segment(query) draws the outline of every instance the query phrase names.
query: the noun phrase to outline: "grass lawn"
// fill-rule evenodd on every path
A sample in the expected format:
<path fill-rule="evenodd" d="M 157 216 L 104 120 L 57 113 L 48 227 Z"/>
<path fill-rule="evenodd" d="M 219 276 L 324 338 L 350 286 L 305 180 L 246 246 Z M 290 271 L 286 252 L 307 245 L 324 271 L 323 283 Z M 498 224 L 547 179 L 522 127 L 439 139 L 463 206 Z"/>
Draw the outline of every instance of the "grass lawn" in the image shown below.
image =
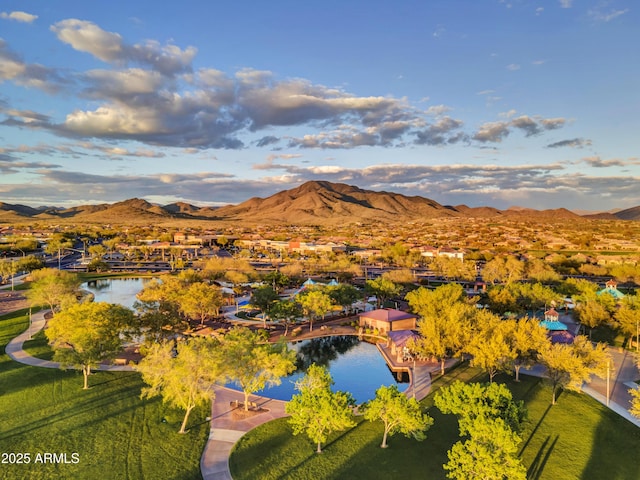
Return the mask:
<path fill-rule="evenodd" d="M 315 445 L 304 436 L 293 436 L 286 419 L 280 419 L 261 426 L 245 435 L 235 447 L 230 460 L 231 471 L 235 480 L 264 479 L 401 479 L 446 479 L 442 465 L 447 462 L 447 451 L 458 439 L 457 421 L 453 415 L 443 415 L 433 406 L 431 395 L 422 402 L 435 421 L 424 442 L 409 440 L 399 434 L 390 438 L 388 450 L 379 448 L 382 437 L 382 426 L 359 418 L 358 425 L 350 431 L 337 433 L 330 439 L 321 455 L 315 454 Z M 636 459 L 640 448 L 640 429 L 610 411 L 584 394 L 562 393 L 554 407 L 550 406 L 551 390 L 537 378 L 524 376 L 519 384 L 506 375 L 497 379 L 508 384 L 516 399 L 523 399 L 528 407 L 529 415 L 522 437 L 521 458 L 528 471 L 528 478 L 536 480 L 551 479 L 558 480 L 579 479 L 636 480 L 640 478 L 640 462 Z M 433 383 L 436 388 L 457 378 L 466 381 L 485 381 L 486 377 L 477 370 L 464 365 Z"/>
<path fill-rule="evenodd" d="M 4 354 L 4 347 L 8 341 L 28 327 L 28 310 L 0 317 L 0 453 L 30 453 L 30 464 L 1 464 L 0 479 L 181 479 L 201 479 L 199 462 L 208 434 L 208 423 L 205 419 L 210 409 L 199 409 L 191 413 L 191 431 L 186 435 L 177 434 L 183 413 L 163 405 L 160 399 L 140 400 L 139 396 L 143 383 L 136 372 L 97 372 L 90 377 L 91 389 L 82 391 L 82 376 L 79 372 L 31 367 L 14 362 Z M 37 454 L 66 454 L 67 462 L 73 462 L 72 454 L 77 453 L 77 463 L 36 463 Z M 50 354 L 43 335 L 34 338 L 29 349 L 43 358 Z"/>

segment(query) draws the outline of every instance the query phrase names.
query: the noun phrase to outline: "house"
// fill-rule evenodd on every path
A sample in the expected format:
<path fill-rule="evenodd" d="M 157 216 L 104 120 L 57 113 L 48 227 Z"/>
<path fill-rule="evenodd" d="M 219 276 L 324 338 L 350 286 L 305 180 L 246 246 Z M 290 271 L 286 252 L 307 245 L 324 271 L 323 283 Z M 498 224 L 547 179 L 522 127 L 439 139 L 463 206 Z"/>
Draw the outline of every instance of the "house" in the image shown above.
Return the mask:
<path fill-rule="evenodd" d="M 410 313 L 399 310 L 387 308 L 384 308 L 358 314 L 360 327 L 367 328 L 376 329 L 381 333 L 387 333 L 392 331 L 407 330 L 411 330 L 416 329 L 418 316 Z"/>

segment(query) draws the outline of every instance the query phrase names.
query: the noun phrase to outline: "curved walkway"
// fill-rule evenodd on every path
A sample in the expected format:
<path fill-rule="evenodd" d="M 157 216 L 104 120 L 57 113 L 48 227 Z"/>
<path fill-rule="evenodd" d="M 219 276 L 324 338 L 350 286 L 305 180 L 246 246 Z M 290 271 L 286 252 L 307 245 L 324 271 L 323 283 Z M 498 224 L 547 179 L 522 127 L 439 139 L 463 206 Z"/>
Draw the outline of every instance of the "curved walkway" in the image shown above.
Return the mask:
<path fill-rule="evenodd" d="M 249 399 L 263 411 L 243 419 L 234 418 L 235 402 L 241 403 L 245 400 L 242 392 L 224 387 L 216 387 L 216 398 L 212 403 L 212 413 L 209 438 L 205 446 L 200 462 L 201 472 L 204 480 L 232 480 L 229 467 L 229 455 L 236 442 L 248 431 L 266 422 L 286 416 L 285 409 L 286 402 L 252 395 Z M 7 344 L 5 351 L 9 357 L 16 361 L 27 365 L 48 368 L 60 368 L 60 363 L 36 358 L 23 351 L 23 344 L 46 325 L 45 311 L 32 314 L 32 321 L 30 327 Z M 640 427 L 640 420 L 632 416 L 626 407 L 621 404 L 628 395 L 626 391 L 620 393 L 621 397 L 611 398 L 608 403 L 600 385 L 596 381 L 596 385 L 582 387 L 585 392 L 631 422 Z M 412 374 L 410 386 L 405 391 L 405 395 L 423 399 L 430 391 L 432 366 L 417 366 Z M 620 353 L 610 348 L 615 366 L 614 385 L 620 384 L 630 386 L 626 376 L 638 374 L 632 355 L 627 352 Z M 126 365 L 100 365 L 97 370 L 106 371 L 133 371 L 133 367 Z M 545 373 L 539 366 L 522 373 L 541 376 Z"/>

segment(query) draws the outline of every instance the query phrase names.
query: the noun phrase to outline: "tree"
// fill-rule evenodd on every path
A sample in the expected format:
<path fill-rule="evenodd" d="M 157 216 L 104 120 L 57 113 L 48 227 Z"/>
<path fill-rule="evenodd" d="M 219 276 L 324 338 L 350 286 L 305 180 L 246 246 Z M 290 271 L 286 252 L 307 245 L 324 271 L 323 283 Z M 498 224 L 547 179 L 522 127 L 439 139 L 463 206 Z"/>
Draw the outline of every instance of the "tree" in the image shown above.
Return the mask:
<path fill-rule="evenodd" d="M 265 275 L 263 279 L 264 282 L 271 285 L 273 290 L 277 293 L 289 284 L 290 280 L 288 276 L 277 270 L 275 270 Z"/>
<path fill-rule="evenodd" d="M 428 415 L 423 413 L 420 405 L 414 397 L 410 399 L 398 390 L 396 385 L 382 386 L 376 391 L 376 397 L 362 406 L 360 411 L 364 411 L 364 418 L 370 421 L 381 420 L 384 426 L 383 440 L 380 448 L 387 448 L 387 437 L 400 432 L 419 441 L 426 439 L 425 431 L 433 424 L 433 419 Z"/>
<path fill-rule="evenodd" d="M 144 288 L 136 295 L 137 301 L 134 306 L 139 312 L 138 319 L 140 332 L 144 334 L 148 342 L 160 341 L 164 338 L 171 335 L 187 326 L 180 314 L 179 298 L 184 295 L 185 287 L 180 277 L 165 276 L 162 280 L 155 279 L 146 284 Z"/>
<path fill-rule="evenodd" d="M 502 480 L 507 479 L 526 480 L 526 470 L 517 458 L 518 445 L 521 440 L 518 433 L 521 429 L 526 413 L 523 402 L 513 402 L 511 393 L 506 386 L 499 384 L 484 385 L 476 383 L 466 384 L 456 380 L 452 385 L 440 389 L 434 398 L 435 405 L 445 414 L 452 413 L 458 416 L 460 435 L 469 437 L 466 441 L 456 442 L 448 453 L 449 462 L 444 467 L 449 478 L 460 480 L 475 478 Z"/>
<path fill-rule="evenodd" d="M 218 341 L 212 338 L 194 337 L 181 342 L 174 348 L 173 342 L 156 343 L 151 346 L 136 368 L 142 375 L 142 379 L 149 386 L 142 390 L 141 398 L 149 398 L 159 395 L 163 396 L 163 401 L 175 407 L 185 410 L 185 414 L 179 432 L 184 435 L 190 413 L 196 407 L 213 399 L 215 395 L 214 387 L 215 383 L 223 379 L 222 371 L 224 362 L 220 352 Z"/>
<path fill-rule="evenodd" d="M 512 283 L 522 279 L 524 271 L 524 264 L 517 258 L 511 255 L 505 256 L 496 257 L 486 263 L 482 270 L 482 276 L 483 280 L 489 283 Z"/>
<path fill-rule="evenodd" d="M 483 310 L 476 315 L 476 326 L 468 346 L 466 348 L 466 352 L 472 355 L 472 361 L 473 365 L 477 366 L 488 372 L 491 384 L 495 375 L 501 370 L 506 370 L 515 358 L 515 354 L 513 350 L 509 348 L 507 340 L 509 323 L 503 321 L 496 315 L 490 312 Z"/>
<path fill-rule="evenodd" d="M 469 338 L 471 321 L 475 314 L 475 308 L 465 301 L 466 295 L 459 284 L 447 284 L 432 290 L 422 287 L 407 294 L 406 298 L 414 311 L 421 316 L 417 326 L 420 336 L 418 340 L 412 342 L 410 348 L 426 357 L 435 357 L 441 364 L 441 373 L 444 375 L 445 361 L 448 356 L 454 356 L 461 353 Z"/>
<path fill-rule="evenodd" d="M 354 286 L 347 284 L 338 284 L 340 285 L 327 287 L 327 292 L 334 303 L 343 307 L 343 309 L 349 309 L 361 296 L 359 290 Z"/>
<path fill-rule="evenodd" d="M 91 373 L 91 369 L 104 360 L 112 359 L 122 348 L 122 341 L 120 336 L 132 323 L 133 315 L 131 311 L 124 307 L 103 302 L 75 304 L 59 313 L 49 321 L 45 334 L 55 350 L 54 360 L 59 361 L 63 367 L 71 365 L 81 367 L 84 378 L 84 389 L 88 389 L 88 377 Z"/>
<path fill-rule="evenodd" d="M 591 336 L 593 329 L 610 321 L 611 320 L 611 316 L 605 305 L 596 295 L 595 297 L 586 298 L 578 304 L 574 310 L 577 318 L 584 328 L 589 327 L 589 336 Z"/>
<path fill-rule="evenodd" d="M 511 357 L 513 366 L 515 373 L 515 381 L 519 382 L 519 374 L 522 367 L 530 367 L 535 364 L 541 351 L 548 347 L 550 341 L 547 335 L 546 329 L 540 325 L 539 321 L 525 317 L 518 320 L 508 320 L 509 327 L 507 331 L 506 342 L 512 353 Z"/>
<path fill-rule="evenodd" d="M 53 254 L 57 253 L 58 261 L 58 269 L 62 268 L 61 267 L 61 258 L 62 252 L 67 248 L 72 248 L 72 242 L 67 239 L 63 236 L 56 234 L 48 242 L 44 249 L 46 253 L 53 255 Z"/>
<path fill-rule="evenodd" d="M 296 389 L 299 393 L 295 394 L 285 407 L 285 411 L 290 415 L 289 422 L 295 435 L 305 433 L 317 446 L 316 453 L 322 453 L 322 445 L 331 433 L 354 427 L 356 423 L 353 418 L 352 407 L 355 402 L 349 393 L 340 391 L 334 392 L 330 389 L 333 383 L 331 375 L 325 367 L 313 364 L 309 368 L 306 375 L 296 383 Z"/>
<path fill-rule="evenodd" d="M 526 410 L 522 401 L 514 402 L 511 392 L 505 385 L 497 383 L 488 384 L 472 383 L 464 383 L 460 381 L 455 381 L 451 385 L 441 388 L 434 397 L 434 405 L 445 414 L 454 414 L 458 416 L 461 436 L 471 434 L 477 419 L 500 418 L 508 428 L 515 432 L 520 432 L 522 424 L 526 417 Z"/>
<path fill-rule="evenodd" d="M 285 326 L 285 331 L 284 336 L 288 335 L 288 331 L 289 325 L 295 323 L 302 314 L 302 311 L 300 305 L 294 301 L 290 300 L 280 300 L 275 303 L 271 309 L 271 315 L 275 320 L 279 320 L 283 322 Z"/>
<path fill-rule="evenodd" d="M 266 342 L 263 332 L 254 332 L 245 327 L 233 327 L 222 338 L 222 350 L 226 366 L 226 375 L 228 380 L 236 382 L 244 393 L 244 409 L 249 410 L 249 395 L 270 386 L 281 384 L 281 378 L 295 371 L 295 351 L 289 350 L 285 344 L 272 345 Z"/>
<path fill-rule="evenodd" d="M 77 302 L 77 290 L 80 283 L 76 275 L 68 272 L 49 268 L 38 270 L 31 273 L 32 282 L 30 290 L 27 292 L 27 296 L 32 306 L 47 305 L 55 316 L 60 308 Z"/>
<path fill-rule="evenodd" d="M 526 469 L 517 457 L 518 449 L 521 439 L 517 434 L 505 426 L 501 419 L 484 419 L 474 422 L 473 432 L 468 440 L 455 443 L 448 453 L 449 462 L 442 466 L 448 473 L 446 477 L 457 480 L 479 479 L 488 480 L 526 480 Z"/>
<path fill-rule="evenodd" d="M 322 291 L 317 289 L 311 289 L 302 293 L 297 296 L 297 300 L 301 307 L 305 315 L 309 320 L 309 332 L 313 330 L 313 319 L 323 317 L 331 310 L 333 304 L 330 296 Z"/>
<path fill-rule="evenodd" d="M 601 344 L 593 345 L 586 336 L 576 336 L 573 345 L 561 344 L 551 344 L 540 353 L 540 361 L 546 368 L 546 378 L 552 388 L 552 405 L 556 404 L 556 395 L 558 388 L 580 391 L 583 383 L 589 382 L 592 374 L 602 377 L 606 374 L 606 368 L 609 357 L 605 346 Z"/>
<path fill-rule="evenodd" d="M 189 317 L 200 319 L 200 325 L 204 324 L 205 319 L 213 315 L 218 315 L 223 302 L 221 293 L 219 289 L 204 282 L 197 282 L 189 285 L 185 292 L 181 295 L 179 300 L 180 306 L 180 310 Z"/>
<path fill-rule="evenodd" d="M 280 298 L 276 292 L 272 287 L 267 285 L 255 289 L 251 298 L 250 303 L 260 309 L 263 316 L 263 325 L 266 329 L 266 318 L 272 306 Z"/>
<path fill-rule="evenodd" d="M 615 314 L 615 320 L 618 327 L 630 340 L 636 335 L 636 351 L 637 353 L 640 345 L 640 338 L 638 338 L 640 331 L 640 298 L 636 295 L 627 295 L 622 298 L 620 307 Z"/>
<path fill-rule="evenodd" d="M 365 291 L 369 294 L 375 295 L 377 300 L 377 307 L 380 308 L 386 300 L 395 296 L 399 295 L 401 291 L 401 287 L 386 277 L 382 276 L 372 280 L 367 280 L 365 286 Z"/>
<path fill-rule="evenodd" d="M 637 418 L 640 418 L 640 389 L 636 388 L 630 388 L 629 393 L 632 397 L 631 404 L 630 413 Z"/>

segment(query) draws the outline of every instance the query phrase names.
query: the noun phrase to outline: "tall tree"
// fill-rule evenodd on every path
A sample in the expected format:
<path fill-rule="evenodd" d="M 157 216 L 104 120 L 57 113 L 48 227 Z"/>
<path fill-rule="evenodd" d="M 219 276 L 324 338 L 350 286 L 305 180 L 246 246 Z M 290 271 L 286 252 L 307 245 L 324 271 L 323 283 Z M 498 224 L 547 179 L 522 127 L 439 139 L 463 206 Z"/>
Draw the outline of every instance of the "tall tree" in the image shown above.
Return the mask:
<path fill-rule="evenodd" d="M 30 290 L 26 294 L 32 306 L 38 306 L 45 305 L 49 307 L 54 315 L 63 307 L 77 302 L 77 291 L 80 283 L 76 275 L 68 272 L 49 268 L 36 270 L 31 273 L 32 282 Z"/>
<path fill-rule="evenodd" d="M 266 340 L 263 332 L 254 332 L 245 327 L 233 327 L 222 337 L 222 349 L 226 365 L 226 375 L 228 380 L 236 382 L 244 393 L 244 409 L 249 410 L 249 395 L 267 387 L 280 384 L 282 378 L 295 370 L 295 351 L 289 350 L 285 344 L 270 345 Z"/>
<path fill-rule="evenodd" d="M 475 314 L 475 308 L 466 302 L 466 294 L 459 284 L 448 284 L 439 287 L 434 290 L 430 290 L 423 287 L 408 293 L 406 297 L 412 309 L 420 316 L 417 327 L 421 337 L 411 343 L 410 348 L 423 356 L 436 358 L 441 364 L 441 373 L 444 374 L 446 357 L 459 355 L 467 344 L 471 331 L 471 321 Z"/>
<path fill-rule="evenodd" d="M 520 371 L 523 367 L 527 368 L 535 365 L 541 352 L 548 347 L 550 341 L 547 335 L 547 330 L 540 325 L 539 321 L 525 317 L 518 320 L 510 320 L 506 321 L 509 326 L 507 330 L 506 341 L 508 346 L 512 353 L 510 356 L 515 374 L 515 381 L 519 382 L 519 375 Z"/>
<path fill-rule="evenodd" d="M 422 412 L 422 408 L 415 398 L 410 399 L 398 390 L 396 385 L 382 386 L 376 391 L 376 397 L 360 407 L 364 412 L 364 418 L 370 421 L 381 420 L 384 426 L 384 430 L 381 448 L 387 448 L 387 437 L 399 432 L 420 441 L 426 439 L 426 432 L 433 423 L 433 419 L 429 415 Z"/>
<path fill-rule="evenodd" d="M 372 280 L 367 280 L 365 286 L 365 291 L 369 294 L 375 295 L 377 300 L 377 307 L 379 308 L 384 305 L 385 301 L 395 296 L 399 295 L 401 291 L 401 287 L 386 277 L 382 276 Z"/>
<path fill-rule="evenodd" d="M 93 303 L 75 304 L 59 313 L 49 321 L 45 334 L 55 350 L 54 360 L 59 361 L 63 367 L 71 365 L 82 368 L 84 380 L 84 389 L 88 389 L 88 378 L 92 368 L 96 366 L 101 362 L 112 358 L 122 350 L 122 340 L 120 335 L 132 324 L 133 312 L 124 307 L 103 302 Z"/>
<path fill-rule="evenodd" d="M 500 317 L 486 310 L 482 310 L 476 314 L 474 331 L 469 343 L 465 348 L 466 352 L 472 355 L 472 360 L 473 365 L 477 366 L 488 372 L 491 384 L 495 376 L 500 370 L 507 370 L 515 358 L 515 352 L 509 346 L 507 340 L 509 323 L 502 321 Z"/>
<path fill-rule="evenodd" d="M 484 419 L 475 421 L 468 440 L 456 442 L 448 452 L 449 461 L 443 466 L 447 472 L 447 477 L 456 480 L 482 479 L 487 480 L 526 480 L 527 476 L 526 469 L 517 456 L 521 438 L 514 432 L 507 427 L 501 419 Z"/>
<path fill-rule="evenodd" d="M 636 335 L 636 352 L 638 352 L 640 345 L 640 297 L 637 295 L 627 295 L 622 298 L 620 306 L 615 315 L 615 322 L 619 329 L 631 340 Z"/>
<path fill-rule="evenodd" d="M 469 439 L 455 443 L 448 453 L 449 462 L 443 466 L 448 472 L 447 476 L 452 479 L 461 480 L 476 478 L 491 480 L 502 480 L 507 479 L 526 480 L 526 470 L 517 458 L 518 445 L 521 440 L 518 434 L 522 426 L 526 413 L 522 402 L 513 402 L 511 393 L 504 385 L 498 384 L 483 385 L 476 383 L 467 384 L 457 381 L 451 385 L 443 388 L 434 397 L 434 404 L 445 414 L 452 413 L 458 416 L 460 435 Z"/>
<path fill-rule="evenodd" d="M 181 342 L 174 348 L 173 342 L 158 343 L 151 345 L 144 358 L 139 362 L 137 369 L 142 375 L 143 380 L 148 386 L 142 390 L 142 398 L 149 398 L 159 395 L 163 396 L 163 401 L 173 406 L 185 410 L 185 415 L 178 433 L 185 434 L 189 416 L 194 408 L 211 400 L 215 397 L 214 384 L 224 378 L 223 371 L 224 362 L 217 340 L 211 338 L 193 337 Z"/>
<path fill-rule="evenodd" d="M 196 282 L 189 285 L 183 295 L 179 297 L 180 310 L 189 317 L 199 319 L 202 326 L 205 320 L 210 317 L 218 314 L 223 302 L 222 295 L 219 288 L 208 284 L 204 282 Z"/>
<path fill-rule="evenodd" d="M 309 368 L 306 375 L 296 383 L 296 389 L 299 393 L 295 394 L 285 407 L 285 411 L 290 415 L 289 422 L 292 427 L 294 435 L 305 433 L 317 446 L 316 453 L 322 453 L 322 445 L 331 433 L 354 427 L 356 423 L 353 418 L 352 408 L 354 401 L 350 393 L 338 391 L 334 392 L 330 389 L 333 383 L 331 375 L 325 367 L 313 364 Z"/>
<path fill-rule="evenodd" d="M 255 289 L 251 298 L 250 303 L 260 309 L 263 316 L 263 325 L 266 329 L 266 319 L 273 305 L 279 298 L 278 294 L 276 292 L 271 286 L 267 285 Z"/>
<path fill-rule="evenodd" d="M 546 377 L 552 388 L 552 404 L 556 404 L 556 396 L 558 388 L 580 391 L 584 382 L 589 382 L 593 374 L 602 377 L 606 374 L 606 369 L 609 356 L 605 346 L 601 344 L 593 345 L 586 336 L 577 336 L 572 345 L 560 344 L 551 344 L 540 353 L 540 361 L 546 368 Z"/>
<path fill-rule="evenodd" d="M 361 294 L 357 288 L 348 284 L 338 284 L 340 285 L 327 287 L 327 292 L 334 304 L 342 306 L 345 309 L 349 309 L 361 296 Z"/>
<path fill-rule="evenodd" d="M 299 304 L 292 300 L 280 300 L 274 304 L 271 310 L 271 315 L 275 320 L 279 320 L 283 322 L 285 326 L 285 331 L 284 336 L 288 335 L 289 326 L 297 321 L 297 319 L 303 314 Z"/>
<path fill-rule="evenodd" d="M 309 320 L 309 332 L 313 331 L 313 322 L 315 318 L 321 318 L 332 309 L 333 303 L 330 296 L 324 292 L 318 289 L 311 289 L 300 294 L 296 297 L 296 301 L 300 304 L 305 315 Z"/>

